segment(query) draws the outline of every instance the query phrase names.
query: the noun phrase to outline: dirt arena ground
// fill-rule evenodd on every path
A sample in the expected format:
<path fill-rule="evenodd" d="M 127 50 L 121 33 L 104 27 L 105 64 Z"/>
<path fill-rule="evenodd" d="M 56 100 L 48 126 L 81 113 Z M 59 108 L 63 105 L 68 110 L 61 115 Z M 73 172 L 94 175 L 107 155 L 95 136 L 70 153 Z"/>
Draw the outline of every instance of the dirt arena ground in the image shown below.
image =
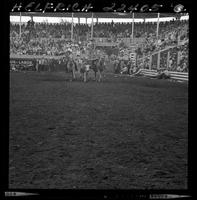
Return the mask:
<path fill-rule="evenodd" d="M 114 77 L 114 75 L 106 75 L 101 83 L 91 80 L 86 83 L 79 81 L 72 82 L 66 81 L 68 75 L 58 72 L 53 73 L 45 72 L 38 73 L 34 72 L 10 72 L 10 117 L 9 150 L 9 184 L 10 188 L 46 189 L 51 188 L 70 189 L 74 188 L 81 189 L 187 189 L 187 183 L 188 116 L 188 83 L 181 83 L 164 80 L 159 80 L 142 77 Z"/>

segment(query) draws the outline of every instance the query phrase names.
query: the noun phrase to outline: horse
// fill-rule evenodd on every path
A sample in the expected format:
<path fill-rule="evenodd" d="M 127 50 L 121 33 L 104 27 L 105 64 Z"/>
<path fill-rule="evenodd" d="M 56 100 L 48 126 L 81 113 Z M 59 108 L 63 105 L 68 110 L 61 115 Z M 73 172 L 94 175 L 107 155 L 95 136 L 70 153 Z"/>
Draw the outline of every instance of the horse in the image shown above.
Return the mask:
<path fill-rule="evenodd" d="M 87 81 L 88 72 L 90 71 L 90 65 L 87 61 L 83 60 L 80 60 L 82 61 L 78 63 L 78 69 L 80 73 L 80 75 L 83 79 L 84 82 L 88 82 Z"/>
<path fill-rule="evenodd" d="M 74 58 L 68 58 L 67 62 L 66 63 L 66 70 L 69 74 L 71 71 L 72 75 L 72 79 L 69 81 L 72 81 L 76 79 L 76 72 L 78 71 L 76 62 L 72 59 Z"/>
<path fill-rule="evenodd" d="M 100 57 L 100 58 L 93 60 L 91 64 L 90 69 L 91 69 L 94 71 L 95 77 L 95 82 L 96 80 L 97 71 L 99 75 L 98 81 L 100 82 L 102 78 L 102 74 L 105 68 L 105 62 L 104 58 Z"/>

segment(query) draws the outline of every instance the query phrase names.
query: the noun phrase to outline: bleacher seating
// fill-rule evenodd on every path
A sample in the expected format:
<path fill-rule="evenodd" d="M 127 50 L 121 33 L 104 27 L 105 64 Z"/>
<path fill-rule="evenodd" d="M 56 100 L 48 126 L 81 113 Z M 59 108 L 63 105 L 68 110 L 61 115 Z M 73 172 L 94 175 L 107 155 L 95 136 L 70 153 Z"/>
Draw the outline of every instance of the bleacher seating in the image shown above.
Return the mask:
<path fill-rule="evenodd" d="M 129 48 L 136 52 L 138 57 L 148 55 L 174 45 L 183 44 L 177 49 L 170 50 L 170 62 L 172 62 L 170 71 L 188 72 L 188 21 L 183 21 L 175 20 L 177 21 L 165 22 L 160 22 L 159 40 L 157 44 L 156 31 L 156 23 L 135 23 L 134 30 L 134 39 L 132 42 L 131 32 L 132 34 L 132 28 L 131 23 L 98 23 L 94 25 L 94 37 L 97 45 L 103 52 L 107 54 L 107 52 L 103 47 L 110 47 L 127 49 Z M 24 23 L 21 28 L 22 32 L 21 38 L 19 38 L 19 24 L 15 25 L 11 23 L 10 26 L 10 54 L 27 55 L 41 55 L 56 56 L 60 55 L 69 49 L 76 51 L 82 50 L 85 51 L 90 38 L 91 27 L 86 24 L 78 24 L 74 26 L 74 45 L 71 44 L 70 36 L 71 34 L 71 24 L 67 23 L 55 24 L 39 23 L 35 23 L 35 27 L 31 31 Z M 166 54 L 161 55 L 160 67 L 166 67 L 166 59 L 162 58 Z M 180 51 L 180 64 L 177 63 L 177 52 Z"/>

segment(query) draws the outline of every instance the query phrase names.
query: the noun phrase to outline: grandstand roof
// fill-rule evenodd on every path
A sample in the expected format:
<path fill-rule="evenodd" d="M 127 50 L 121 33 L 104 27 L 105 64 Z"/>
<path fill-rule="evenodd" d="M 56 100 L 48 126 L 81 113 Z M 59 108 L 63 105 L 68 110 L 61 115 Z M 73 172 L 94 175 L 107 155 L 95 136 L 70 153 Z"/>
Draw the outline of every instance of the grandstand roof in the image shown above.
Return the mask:
<path fill-rule="evenodd" d="M 46 13 L 34 12 L 21 12 L 22 16 L 33 16 L 52 17 L 72 17 L 72 13 L 70 12 L 60 13 L 62 12 L 55 12 L 49 13 L 51 12 Z M 106 12 L 100 13 L 102 12 L 94 12 L 94 17 L 97 18 L 132 18 L 132 14 L 130 13 Z M 134 17 L 137 18 L 145 19 L 146 18 L 157 18 L 158 14 L 159 13 L 134 13 Z M 74 15 L 74 17 L 85 18 L 90 18 L 92 17 L 92 13 L 90 12 L 87 13 L 83 12 L 75 12 Z M 160 13 L 160 17 L 179 17 L 186 14 L 182 13 Z M 10 15 L 13 16 L 19 16 L 20 14 L 20 12 L 11 12 Z"/>

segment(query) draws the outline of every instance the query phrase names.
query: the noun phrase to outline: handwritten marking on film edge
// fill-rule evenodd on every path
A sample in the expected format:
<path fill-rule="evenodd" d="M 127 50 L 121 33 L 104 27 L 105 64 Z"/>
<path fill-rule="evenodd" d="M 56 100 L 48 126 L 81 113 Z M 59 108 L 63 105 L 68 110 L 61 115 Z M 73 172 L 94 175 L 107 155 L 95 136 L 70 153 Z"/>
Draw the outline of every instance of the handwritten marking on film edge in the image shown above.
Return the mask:
<path fill-rule="evenodd" d="M 31 2 L 26 5 L 25 5 L 21 3 L 17 3 L 12 7 L 11 11 L 14 12 L 23 12 L 21 11 L 30 12 L 64 12 L 68 11 L 79 12 L 86 12 L 91 11 L 92 8 L 93 10 L 93 6 L 91 3 L 87 4 L 88 3 L 81 5 L 77 2 L 73 4 L 69 4 L 67 5 L 61 2 L 59 3 L 54 3 L 48 2 L 44 4 L 33 2 Z M 148 4 L 146 4 L 139 6 L 139 4 L 133 5 L 127 5 L 122 3 L 119 7 L 116 3 L 112 3 L 111 5 L 103 7 L 101 11 L 108 12 L 132 12 L 136 11 L 141 12 L 158 12 L 164 5 L 159 4 L 155 4 L 151 6 Z M 176 5 L 170 6 L 172 10 L 173 11 L 177 13 L 181 12 L 186 11 L 186 10 L 182 4 L 178 4 Z"/>
<path fill-rule="evenodd" d="M 93 7 L 91 3 L 83 5 L 82 6 L 77 2 L 73 4 L 69 4 L 67 5 L 61 2 L 62 3 L 56 3 L 58 4 L 48 2 L 45 4 L 44 5 L 40 3 L 31 2 L 26 5 L 25 5 L 21 3 L 17 3 L 12 7 L 11 11 L 14 12 L 19 12 L 23 11 L 28 12 L 43 12 L 43 13 L 48 11 L 49 12 L 56 12 L 71 11 L 75 12 L 79 11 L 77 12 L 87 12 L 94 8 Z"/>

